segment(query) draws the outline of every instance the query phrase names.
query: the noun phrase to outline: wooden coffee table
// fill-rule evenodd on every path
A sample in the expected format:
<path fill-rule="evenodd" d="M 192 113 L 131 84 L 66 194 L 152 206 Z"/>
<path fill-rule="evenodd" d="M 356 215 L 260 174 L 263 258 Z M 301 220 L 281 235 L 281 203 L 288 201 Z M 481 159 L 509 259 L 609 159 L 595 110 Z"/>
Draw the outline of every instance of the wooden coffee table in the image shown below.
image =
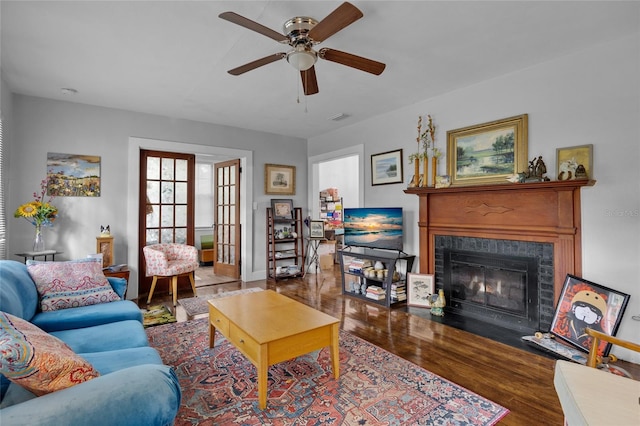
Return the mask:
<path fill-rule="evenodd" d="M 329 346 L 331 353 L 332 367 L 335 379 L 339 378 L 339 320 L 294 300 L 269 290 L 209 300 L 210 338 L 210 348 L 214 348 L 215 329 L 223 335 L 256 366 L 257 374 L 259 405 L 260 409 L 265 409 L 267 400 L 267 374 L 268 366 Z"/>

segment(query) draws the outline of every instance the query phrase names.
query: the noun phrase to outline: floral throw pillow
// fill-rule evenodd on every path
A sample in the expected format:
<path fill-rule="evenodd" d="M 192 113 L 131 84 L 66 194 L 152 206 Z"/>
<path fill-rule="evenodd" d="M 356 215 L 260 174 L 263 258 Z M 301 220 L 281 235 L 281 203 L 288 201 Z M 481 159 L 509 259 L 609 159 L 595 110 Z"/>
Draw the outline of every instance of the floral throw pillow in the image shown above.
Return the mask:
<path fill-rule="evenodd" d="M 63 342 L 59 339 L 46 333 L 34 325 L 24 320 L 0 311 L 0 371 L 6 378 L 28 390 L 38 396 L 70 387 L 100 376 L 94 368 L 91 364 L 75 353 Z"/>
<path fill-rule="evenodd" d="M 43 312 L 104 303 L 120 300 L 120 298 L 113 290 L 102 271 L 102 262 L 98 259 L 83 259 L 74 261 L 60 262 L 44 262 L 31 260 L 27 261 L 27 269 L 36 285 L 40 300 L 40 305 Z"/>

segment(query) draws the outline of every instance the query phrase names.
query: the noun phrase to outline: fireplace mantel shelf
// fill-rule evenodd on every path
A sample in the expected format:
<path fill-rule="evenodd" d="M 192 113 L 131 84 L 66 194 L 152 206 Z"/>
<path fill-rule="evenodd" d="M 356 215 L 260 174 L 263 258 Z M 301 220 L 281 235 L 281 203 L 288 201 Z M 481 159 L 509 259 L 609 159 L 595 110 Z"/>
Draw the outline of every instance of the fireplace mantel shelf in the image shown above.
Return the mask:
<path fill-rule="evenodd" d="M 551 181 L 528 183 L 512 183 L 488 185 L 464 186 L 453 186 L 445 188 L 423 187 L 412 187 L 404 190 L 405 193 L 418 195 L 436 193 L 453 193 L 495 191 L 514 190 L 518 191 L 534 189 L 567 189 L 585 186 L 593 186 L 597 182 L 594 180 L 569 180 L 565 181 Z"/>
<path fill-rule="evenodd" d="M 472 186 L 455 186 L 437 189 L 432 187 L 407 188 L 404 193 L 417 195 L 419 199 L 419 222 L 420 258 L 419 265 L 421 273 L 435 273 L 435 258 L 434 245 L 436 235 L 464 236 L 491 239 L 544 242 L 554 244 L 554 288 L 557 296 L 567 273 L 578 275 L 582 273 L 581 248 L 581 207 L 580 194 L 582 187 L 595 185 L 596 180 L 571 180 L 528 183 L 513 183 Z"/>

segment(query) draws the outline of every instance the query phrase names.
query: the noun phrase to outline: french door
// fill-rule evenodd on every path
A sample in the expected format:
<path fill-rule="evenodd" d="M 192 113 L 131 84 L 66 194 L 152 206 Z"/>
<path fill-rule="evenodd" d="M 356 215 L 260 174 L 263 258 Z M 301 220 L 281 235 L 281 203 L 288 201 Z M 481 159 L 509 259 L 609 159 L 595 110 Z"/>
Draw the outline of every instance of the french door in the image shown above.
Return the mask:
<path fill-rule="evenodd" d="M 148 293 L 151 285 L 151 277 L 146 278 L 144 256 L 142 248 L 147 245 L 161 243 L 178 243 L 190 245 L 194 245 L 195 155 L 157 151 L 141 150 L 140 157 L 139 243 L 139 290 L 140 294 Z"/>
<path fill-rule="evenodd" d="M 215 163 L 214 180 L 215 195 L 214 200 L 214 248 L 215 252 L 214 259 L 214 274 L 236 278 L 240 278 L 240 237 L 241 233 L 240 224 L 240 159 Z"/>

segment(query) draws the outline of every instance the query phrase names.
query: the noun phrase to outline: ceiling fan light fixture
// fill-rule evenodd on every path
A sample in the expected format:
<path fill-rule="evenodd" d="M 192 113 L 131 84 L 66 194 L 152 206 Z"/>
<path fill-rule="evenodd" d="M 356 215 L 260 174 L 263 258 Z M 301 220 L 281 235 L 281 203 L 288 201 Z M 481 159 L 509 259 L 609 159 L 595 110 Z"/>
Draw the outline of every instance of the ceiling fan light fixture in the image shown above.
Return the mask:
<path fill-rule="evenodd" d="M 317 59 L 317 55 L 316 52 L 300 44 L 287 54 L 287 61 L 296 69 L 300 71 L 304 71 L 310 69 L 315 63 Z"/>

